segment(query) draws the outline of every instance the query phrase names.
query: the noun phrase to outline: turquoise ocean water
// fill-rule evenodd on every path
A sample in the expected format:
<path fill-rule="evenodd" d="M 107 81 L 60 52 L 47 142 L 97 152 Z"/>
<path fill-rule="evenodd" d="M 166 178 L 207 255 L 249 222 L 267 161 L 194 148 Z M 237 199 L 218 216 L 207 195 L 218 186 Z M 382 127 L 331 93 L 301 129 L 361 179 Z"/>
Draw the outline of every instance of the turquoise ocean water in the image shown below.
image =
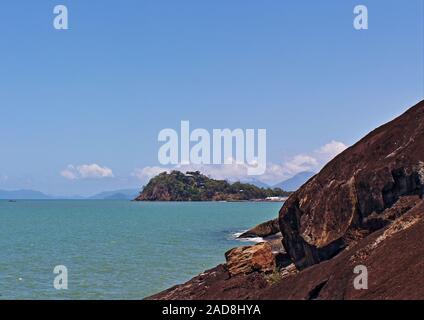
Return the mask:
<path fill-rule="evenodd" d="M 15 203 L 0 200 L 0 299 L 140 299 L 172 286 L 186 281 L 205 270 L 225 261 L 224 253 L 227 249 L 245 244 L 234 239 L 234 234 L 277 216 L 281 203 L 170 203 L 158 202 L 154 203 L 122 201 L 49 200 L 45 201 L 19 201 Z M 56 290 L 53 285 L 54 275 L 53 270 L 56 265 L 65 265 L 68 270 L 68 290 Z"/>

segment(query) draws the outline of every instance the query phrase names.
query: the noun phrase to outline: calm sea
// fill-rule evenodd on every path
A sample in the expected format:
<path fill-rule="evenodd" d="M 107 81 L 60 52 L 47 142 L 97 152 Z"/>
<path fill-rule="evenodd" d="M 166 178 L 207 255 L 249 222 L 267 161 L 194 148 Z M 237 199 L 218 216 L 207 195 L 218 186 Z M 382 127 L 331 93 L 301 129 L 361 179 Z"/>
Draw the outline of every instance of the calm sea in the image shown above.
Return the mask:
<path fill-rule="evenodd" d="M 234 238 L 234 234 L 277 216 L 281 203 L 145 203 L 125 201 L 55 201 L 19 201 L 15 203 L 0 200 L 0 299 L 139 299 L 186 281 L 205 270 L 225 261 L 224 253 L 227 249 L 244 244 Z M 52 270 L 58 265 L 65 265 L 68 270 L 68 290 L 55 290 L 53 284 L 55 275 Z"/>

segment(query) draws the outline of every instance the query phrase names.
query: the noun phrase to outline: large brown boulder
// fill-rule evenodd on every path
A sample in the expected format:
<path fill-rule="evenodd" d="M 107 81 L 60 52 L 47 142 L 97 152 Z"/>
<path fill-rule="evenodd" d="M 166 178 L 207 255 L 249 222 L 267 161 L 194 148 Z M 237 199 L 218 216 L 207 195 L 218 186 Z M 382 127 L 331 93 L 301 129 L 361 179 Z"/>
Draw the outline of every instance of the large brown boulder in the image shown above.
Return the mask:
<path fill-rule="evenodd" d="M 253 246 L 247 246 L 239 247 L 229 250 L 225 255 L 227 262 L 227 267 L 229 272 L 232 276 L 240 274 L 248 274 L 256 271 L 266 273 L 275 271 L 275 258 L 272 252 L 272 248 L 269 243 L 263 242 L 265 243 L 260 243 Z"/>
<path fill-rule="evenodd" d="M 395 204 L 401 196 L 414 195 L 423 195 L 424 191 L 424 102 L 420 102 L 401 116 L 375 130 L 327 164 L 320 173 L 306 183 L 286 201 L 279 213 L 279 224 L 283 237 L 283 244 L 287 252 L 299 269 L 313 265 L 334 256 L 347 246 L 361 239 L 372 231 L 384 226 L 384 217 L 380 226 L 374 222 L 381 213 Z"/>
<path fill-rule="evenodd" d="M 424 239 L 424 201 L 415 196 L 406 198 L 398 201 L 396 211 L 412 208 L 385 227 L 370 234 L 351 247 L 330 260 L 317 264 L 260 291 L 257 299 L 275 299 L 290 300 L 309 299 L 332 300 L 394 300 L 405 299 L 420 300 L 424 299 L 424 247 L 422 243 Z M 366 266 L 368 275 L 368 290 L 355 290 L 354 279 L 359 275 L 354 273 L 355 266 Z M 393 214 L 389 208 L 384 214 L 388 217 Z"/>

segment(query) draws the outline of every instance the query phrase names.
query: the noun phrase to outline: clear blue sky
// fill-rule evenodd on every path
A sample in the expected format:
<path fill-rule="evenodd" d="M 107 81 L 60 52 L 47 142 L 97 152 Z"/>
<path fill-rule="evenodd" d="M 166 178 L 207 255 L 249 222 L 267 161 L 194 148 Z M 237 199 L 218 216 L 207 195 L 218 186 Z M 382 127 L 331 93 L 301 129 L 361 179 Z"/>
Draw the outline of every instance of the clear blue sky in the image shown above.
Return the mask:
<path fill-rule="evenodd" d="M 158 132 L 164 128 L 179 128 L 180 120 L 189 120 L 192 127 L 213 128 L 266 128 L 268 132 L 268 160 L 273 163 L 280 163 L 298 154 L 308 154 L 333 140 L 350 145 L 376 126 L 389 120 L 423 98 L 423 22 L 424 12 L 422 0 L 324 0 L 320 1 L 302 0 L 212 0 L 189 0 L 57 1 L 7 0 L 0 3 L 0 189 L 31 188 L 54 194 L 87 194 L 110 189 L 142 186 L 131 174 L 136 167 L 157 166 Z M 113 169 L 114 178 L 68 180 L 59 174 L 69 165 L 95 164 Z M 69 30 L 57 31 L 52 26 L 53 6 L 64 3 L 69 9 Z M 369 10 L 369 30 L 359 32 L 353 28 L 353 7 L 358 4 L 366 4 Z"/>

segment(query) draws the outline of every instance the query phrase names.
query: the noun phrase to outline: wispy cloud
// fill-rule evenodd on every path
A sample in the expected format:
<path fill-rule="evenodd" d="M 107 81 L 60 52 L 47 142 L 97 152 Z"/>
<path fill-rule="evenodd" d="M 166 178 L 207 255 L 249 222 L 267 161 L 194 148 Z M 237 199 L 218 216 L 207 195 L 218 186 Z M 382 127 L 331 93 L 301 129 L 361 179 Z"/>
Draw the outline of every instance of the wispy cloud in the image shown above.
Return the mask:
<path fill-rule="evenodd" d="M 72 165 L 68 165 L 66 169 L 65 169 L 60 172 L 61 176 L 69 180 L 86 179 L 91 179 L 110 178 L 114 177 L 113 171 L 107 167 L 103 167 L 97 164 L 84 164 L 76 166 Z"/>
<path fill-rule="evenodd" d="M 9 178 L 8 176 L 4 174 L 0 174 L 0 183 L 2 183 L 7 182 Z"/>
<path fill-rule="evenodd" d="M 337 155 L 346 149 L 347 147 L 344 143 L 336 141 L 332 141 L 309 153 L 295 155 L 295 156 L 282 163 L 268 163 L 266 171 L 263 175 L 254 178 L 271 185 L 287 179 L 301 172 L 308 171 L 318 172 L 323 166 Z M 218 165 L 179 165 L 172 167 L 161 167 L 157 166 L 140 168 L 135 169 L 132 175 L 136 177 L 144 183 L 148 182 L 152 177 L 164 171 L 177 170 L 184 172 L 198 170 L 211 177 L 217 179 L 226 179 L 231 181 L 242 180 L 249 180 L 253 176 L 249 176 L 247 171 L 248 166 L 243 164 L 239 164 L 233 161 L 232 164 Z"/>
<path fill-rule="evenodd" d="M 259 177 L 259 180 L 271 184 L 280 182 L 292 177 L 298 173 L 307 171 L 316 172 L 322 169 L 322 167 L 340 153 L 344 151 L 348 146 L 341 142 L 335 141 L 334 140 L 309 153 L 296 155 L 286 161 L 279 164 L 274 164 L 272 163 L 267 165 L 267 170 L 265 174 Z"/>
<path fill-rule="evenodd" d="M 133 171 L 131 175 L 137 178 L 141 181 L 143 182 L 147 182 L 153 177 L 163 172 L 168 172 L 172 169 L 156 166 L 146 166 L 148 167 L 141 168 L 137 168 Z"/>
<path fill-rule="evenodd" d="M 336 156 L 345 150 L 348 146 L 341 142 L 335 141 L 334 140 L 329 143 L 326 144 L 320 148 L 315 152 L 318 156 L 318 157 L 322 157 L 325 162 L 327 162 L 331 160 Z"/>

